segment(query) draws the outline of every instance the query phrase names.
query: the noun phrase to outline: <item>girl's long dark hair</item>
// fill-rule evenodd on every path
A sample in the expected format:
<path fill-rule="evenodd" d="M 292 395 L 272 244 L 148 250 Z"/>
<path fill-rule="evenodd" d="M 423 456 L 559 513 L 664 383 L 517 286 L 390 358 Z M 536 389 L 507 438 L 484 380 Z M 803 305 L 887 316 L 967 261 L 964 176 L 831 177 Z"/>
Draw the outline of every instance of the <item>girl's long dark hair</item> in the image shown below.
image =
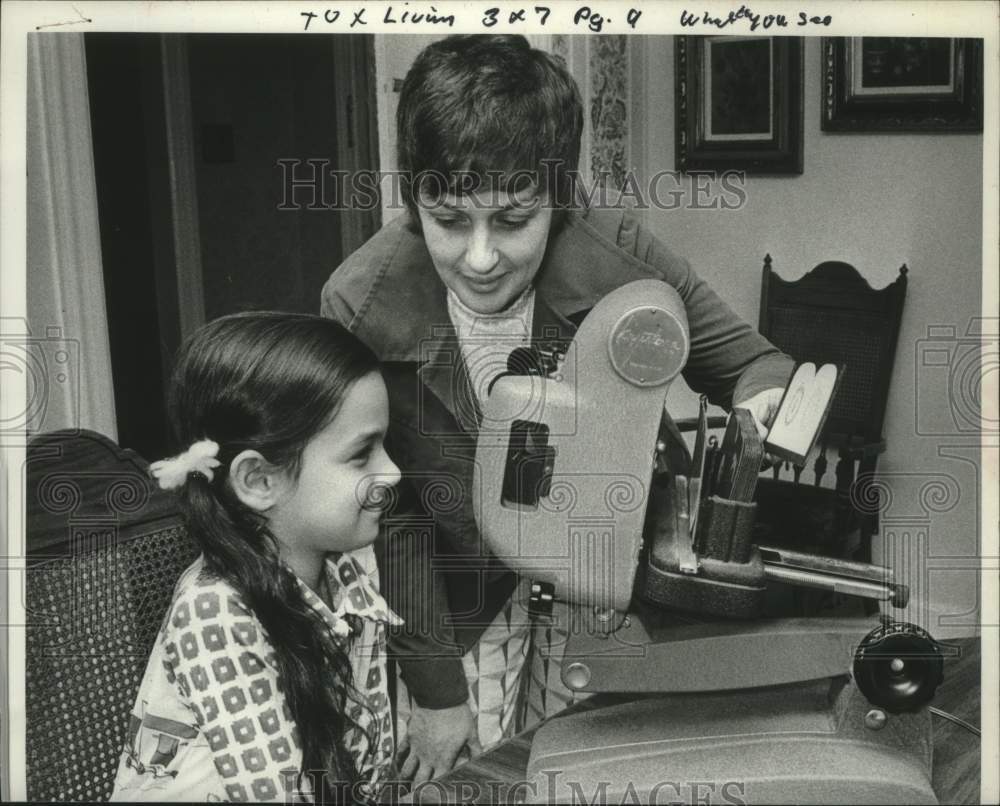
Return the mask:
<path fill-rule="evenodd" d="M 303 598 L 295 576 L 278 558 L 278 544 L 261 516 L 241 503 L 226 480 L 230 461 L 244 449 L 258 450 L 269 462 L 297 476 L 306 444 L 333 419 L 352 383 L 379 368 L 375 355 L 346 329 L 330 320 L 308 315 L 258 312 L 222 317 L 199 329 L 182 347 L 174 373 L 169 406 L 175 434 L 182 450 L 201 438 L 218 442 L 220 465 L 212 481 L 193 473 L 181 490 L 181 503 L 191 532 L 204 553 L 206 567 L 235 588 L 263 626 L 274 649 L 283 692 L 299 732 L 304 771 L 325 773 L 314 777 L 314 796 L 327 802 L 340 801 L 356 780 L 355 766 L 342 741 L 344 731 L 352 727 L 341 691 L 353 691 L 349 661 L 333 642 L 328 628 Z M 376 747 L 376 737 L 369 736 L 369 753 Z"/>

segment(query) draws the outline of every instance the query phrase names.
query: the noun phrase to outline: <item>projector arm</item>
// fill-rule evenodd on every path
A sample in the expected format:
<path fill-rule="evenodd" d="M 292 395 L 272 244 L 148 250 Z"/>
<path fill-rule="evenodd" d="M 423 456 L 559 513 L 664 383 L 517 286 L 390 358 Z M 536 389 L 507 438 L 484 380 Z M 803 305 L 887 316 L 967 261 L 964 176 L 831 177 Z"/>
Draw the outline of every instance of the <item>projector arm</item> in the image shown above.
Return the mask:
<path fill-rule="evenodd" d="M 563 660 L 563 680 L 571 689 L 599 692 L 637 692 L 660 693 L 702 692 L 767 686 L 845 675 L 858 643 L 871 628 L 871 621 L 864 618 L 820 619 L 786 619 L 739 622 L 728 621 L 648 627 L 644 615 L 632 613 L 611 635 L 583 631 L 570 637 Z"/>
<path fill-rule="evenodd" d="M 820 589 L 836 593 L 889 602 L 896 608 L 904 608 L 908 602 L 909 592 L 907 586 L 891 581 L 892 571 L 885 567 L 802 553 L 779 548 L 758 546 L 764 565 L 765 578 L 800 586 Z"/>
<path fill-rule="evenodd" d="M 590 691 L 674 693 L 760 687 L 844 675 L 859 643 L 872 624 L 868 617 L 714 621 L 661 625 L 667 614 L 650 615 L 648 610 L 640 609 L 622 617 L 601 611 L 570 638 L 566 651 L 562 677 L 569 688 Z M 895 607 L 905 607 L 909 589 L 891 581 L 892 571 L 883 567 L 764 547 L 755 548 L 746 568 L 761 580 L 772 579 L 890 602 Z M 655 602 L 658 581 L 674 594 L 685 576 L 670 573 L 661 582 L 655 561 L 646 566 L 643 584 L 646 598 Z M 698 563 L 713 563 L 707 557 Z"/>

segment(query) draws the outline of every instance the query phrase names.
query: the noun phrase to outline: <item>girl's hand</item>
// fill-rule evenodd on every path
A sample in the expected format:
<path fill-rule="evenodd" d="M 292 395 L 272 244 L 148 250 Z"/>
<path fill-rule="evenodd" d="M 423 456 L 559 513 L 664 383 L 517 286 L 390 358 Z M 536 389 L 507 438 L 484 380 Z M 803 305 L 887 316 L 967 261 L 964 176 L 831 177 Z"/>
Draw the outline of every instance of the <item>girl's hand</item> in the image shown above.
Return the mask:
<path fill-rule="evenodd" d="M 468 748 L 472 758 L 483 752 L 478 739 L 476 721 L 468 704 L 442 709 L 424 709 L 415 704 L 408 725 L 408 737 L 397 751 L 401 757 L 408 750 L 405 760 L 400 768 L 401 777 L 416 784 L 442 776 L 451 770 L 463 749 Z"/>

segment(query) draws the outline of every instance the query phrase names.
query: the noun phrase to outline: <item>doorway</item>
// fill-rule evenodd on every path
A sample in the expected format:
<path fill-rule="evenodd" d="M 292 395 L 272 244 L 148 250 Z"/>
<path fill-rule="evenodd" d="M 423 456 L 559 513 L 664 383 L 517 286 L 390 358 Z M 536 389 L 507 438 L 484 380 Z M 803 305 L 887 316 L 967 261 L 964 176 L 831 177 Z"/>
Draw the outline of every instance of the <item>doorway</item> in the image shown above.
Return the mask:
<path fill-rule="evenodd" d="M 373 38 L 368 35 L 325 35 L 133 34 L 99 33 L 85 36 L 102 250 L 120 444 L 152 460 L 171 450 L 164 400 L 174 355 L 183 338 L 203 322 L 235 311 L 269 309 L 318 313 L 322 285 L 340 262 L 375 232 L 382 222 L 379 204 L 353 208 L 330 193 L 330 183 L 314 172 L 378 170 Z M 308 187 L 312 176 L 322 189 Z"/>

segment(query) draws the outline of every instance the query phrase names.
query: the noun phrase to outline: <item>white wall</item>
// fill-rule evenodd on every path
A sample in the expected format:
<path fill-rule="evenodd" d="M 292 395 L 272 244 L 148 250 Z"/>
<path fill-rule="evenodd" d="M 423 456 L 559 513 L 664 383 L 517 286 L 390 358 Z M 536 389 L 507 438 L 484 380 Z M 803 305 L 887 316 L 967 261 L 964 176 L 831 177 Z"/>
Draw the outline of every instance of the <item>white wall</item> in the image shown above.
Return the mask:
<path fill-rule="evenodd" d="M 950 416 L 956 397 L 949 391 L 942 368 L 916 365 L 929 327 L 943 324 L 963 336 L 981 309 L 982 193 L 982 135 L 827 134 L 820 131 L 821 73 L 820 39 L 809 38 L 804 48 L 804 174 L 790 178 L 748 177 L 746 206 L 737 211 L 720 212 L 686 209 L 648 212 L 647 222 L 672 250 L 686 257 L 747 322 L 757 323 L 762 257 L 769 252 L 781 277 L 794 280 L 823 260 L 842 260 L 855 266 L 874 288 L 892 282 L 902 264 L 909 266 L 909 286 L 884 428 L 888 446 L 879 468 L 891 485 L 893 504 L 882 517 L 886 533 L 909 534 L 897 573 L 905 573 L 920 602 L 907 615 L 930 626 L 936 635 L 968 633 L 975 616 L 947 617 L 973 610 L 977 600 L 976 575 L 967 569 L 976 562 L 979 519 L 978 437 L 959 434 Z M 673 37 L 637 39 L 633 57 L 633 159 L 640 174 L 674 167 Z M 673 407 L 690 411 L 694 401 L 692 393 L 677 388 L 668 399 Z M 970 364 L 967 372 L 958 371 L 969 387 L 978 373 Z M 995 368 L 987 381 L 996 384 Z"/>

